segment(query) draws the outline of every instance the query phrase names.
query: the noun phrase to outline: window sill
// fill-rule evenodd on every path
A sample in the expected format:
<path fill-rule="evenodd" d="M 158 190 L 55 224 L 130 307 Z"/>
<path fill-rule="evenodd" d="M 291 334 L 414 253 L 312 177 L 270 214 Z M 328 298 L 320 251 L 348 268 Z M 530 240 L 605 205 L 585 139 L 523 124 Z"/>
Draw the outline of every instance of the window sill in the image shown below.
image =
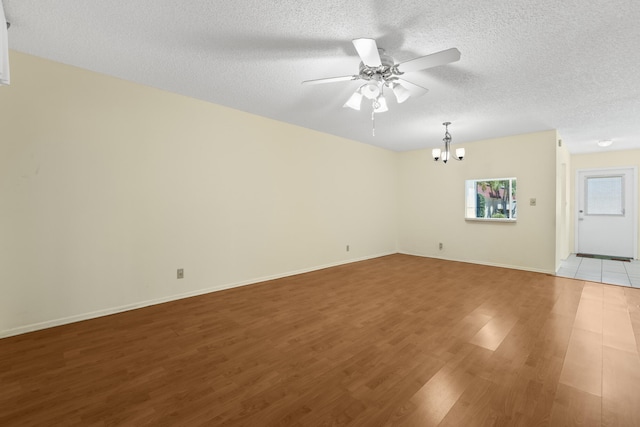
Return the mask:
<path fill-rule="evenodd" d="M 465 218 L 465 221 L 478 222 L 491 222 L 510 223 L 515 223 L 517 222 L 517 218 Z"/>

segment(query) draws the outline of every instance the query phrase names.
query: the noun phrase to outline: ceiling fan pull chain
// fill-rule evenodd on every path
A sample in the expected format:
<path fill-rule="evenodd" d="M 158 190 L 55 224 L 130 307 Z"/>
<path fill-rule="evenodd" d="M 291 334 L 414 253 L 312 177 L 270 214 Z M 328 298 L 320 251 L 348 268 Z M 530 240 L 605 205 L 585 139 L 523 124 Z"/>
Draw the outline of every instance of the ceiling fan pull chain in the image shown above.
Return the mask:
<path fill-rule="evenodd" d="M 371 117 L 372 121 L 372 136 L 376 137 L 375 136 L 375 110 L 373 110 L 372 113 Z"/>

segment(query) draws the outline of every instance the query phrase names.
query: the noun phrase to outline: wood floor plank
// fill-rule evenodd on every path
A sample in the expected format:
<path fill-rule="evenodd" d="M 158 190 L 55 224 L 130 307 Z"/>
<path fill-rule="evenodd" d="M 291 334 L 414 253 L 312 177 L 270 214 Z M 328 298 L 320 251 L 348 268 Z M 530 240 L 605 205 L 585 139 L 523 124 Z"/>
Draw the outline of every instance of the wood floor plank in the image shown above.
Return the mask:
<path fill-rule="evenodd" d="M 637 354 L 638 352 L 636 340 L 623 287 L 617 287 L 609 286 L 604 289 L 604 294 L 605 298 L 603 308 L 604 312 L 603 321 L 603 345 L 607 347 L 612 347 L 621 350 Z"/>
<path fill-rule="evenodd" d="M 637 352 L 630 352 L 610 347 L 604 347 L 603 392 L 602 407 L 603 425 L 610 426 L 640 426 L 640 359 Z"/>
<path fill-rule="evenodd" d="M 599 397 L 564 384 L 559 384 L 558 387 L 555 400 L 549 421 L 549 426 L 602 426 L 601 401 Z"/>
<path fill-rule="evenodd" d="M 632 322 L 624 290 L 617 287 L 605 287 L 603 334 L 603 360 L 602 413 L 603 425 L 611 426 L 634 425 L 640 425 L 640 359 Z"/>
<path fill-rule="evenodd" d="M 593 283 L 536 273 L 397 254 L 162 304 L 0 340 L 0 426 L 184 425 L 189 426 L 310 426 L 333 425 L 358 426 L 475 426 L 640 425 L 640 357 L 640 290 Z"/>
<path fill-rule="evenodd" d="M 602 396 L 602 335 L 592 332 L 579 329 L 574 329 L 571 336 L 560 379 L 560 383 L 570 386 L 582 391 L 598 396 Z"/>
<path fill-rule="evenodd" d="M 466 352 L 461 352 L 453 358 L 425 383 L 409 400 L 410 410 L 402 408 L 394 414 L 388 425 L 406 425 L 437 426 L 462 394 L 473 379 L 473 374 L 468 369 L 486 356 L 487 351 L 483 349 L 477 349 L 469 346 Z"/>
<path fill-rule="evenodd" d="M 499 316 L 492 319 L 471 339 L 471 343 L 494 351 L 502 342 L 516 322 L 517 319 L 513 316 Z"/>
<path fill-rule="evenodd" d="M 595 396 L 602 396 L 602 377 L 603 317 L 604 304 L 603 299 L 603 284 L 586 283 L 583 289 L 582 295 L 575 318 L 573 328 L 569 342 L 560 379 L 560 383 Z"/>

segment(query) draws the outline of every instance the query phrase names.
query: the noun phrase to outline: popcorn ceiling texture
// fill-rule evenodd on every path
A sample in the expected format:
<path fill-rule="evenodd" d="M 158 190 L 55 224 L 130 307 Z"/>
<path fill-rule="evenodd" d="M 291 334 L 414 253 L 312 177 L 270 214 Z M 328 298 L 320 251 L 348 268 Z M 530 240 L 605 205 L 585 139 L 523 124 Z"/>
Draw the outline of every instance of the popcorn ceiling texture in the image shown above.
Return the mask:
<path fill-rule="evenodd" d="M 304 0 L 256 1 L 168 0 L 104 0 L 96 3 L 79 0 L 4 0 L 5 12 L 12 24 L 8 36 L 11 49 L 309 128 L 397 151 L 440 146 L 444 131 L 441 123 L 448 120 L 455 143 L 556 128 L 572 153 L 596 151 L 598 139 L 614 139 L 613 149 L 640 148 L 640 8 L 634 0 L 542 0 L 390 1 L 372 0 L 359 2 Z M 359 61 L 350 39 L 373 37 L 398 62 L 456 46 L 463 53 L 460 62 L 406 75 L 407 79 L 430 89 L 427 94 L 397 105 L 392 94 L 387 95 L 390 111 L 376 116 L 376 136 L 372 137 L 370 107 L 366 106 L 359 112 L 341 107 L 361 82 L 355 81 L 312 86 L 300 85 L 303 80 L 357 74 Z"/>

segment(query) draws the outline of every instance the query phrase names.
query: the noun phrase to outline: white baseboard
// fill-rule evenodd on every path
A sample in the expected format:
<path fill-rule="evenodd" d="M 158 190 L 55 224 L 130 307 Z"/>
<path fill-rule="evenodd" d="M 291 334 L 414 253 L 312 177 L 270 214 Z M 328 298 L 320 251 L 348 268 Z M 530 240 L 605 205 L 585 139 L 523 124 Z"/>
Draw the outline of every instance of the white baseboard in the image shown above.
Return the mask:
<path fill-rule="evenodd" d="M 0 338 L 4 338 L 53 327 L 127 311 L 159 304 L 228 289 L 249 285 L 324 269 L 394 254 L 394 252 L 380 254 L 351 259 L 274 275 L 251 279 L 234 283 L 230 283 L 160 298 L 138 302 L 121 306 L 104 309 L 46 321 L 27 325 L 2 331 L 0 331 Z"/>
<path fill-rule="evenodd" d="M 400 251 L 397 253 L 414 256 L 429 258 L 439 259 L 448 261 L 461 262 L 473 264 L 490 266 L 495 267 L 512 269 L 532 272 L 555 275 L 555 271 L 551 270 L 533 268 L 529 267 L 506 264 L 494 263 L 485 261 L 481 261 L 464 259 L 446 258 L 448 257 L 431 256 L 407 252 Z"/>

